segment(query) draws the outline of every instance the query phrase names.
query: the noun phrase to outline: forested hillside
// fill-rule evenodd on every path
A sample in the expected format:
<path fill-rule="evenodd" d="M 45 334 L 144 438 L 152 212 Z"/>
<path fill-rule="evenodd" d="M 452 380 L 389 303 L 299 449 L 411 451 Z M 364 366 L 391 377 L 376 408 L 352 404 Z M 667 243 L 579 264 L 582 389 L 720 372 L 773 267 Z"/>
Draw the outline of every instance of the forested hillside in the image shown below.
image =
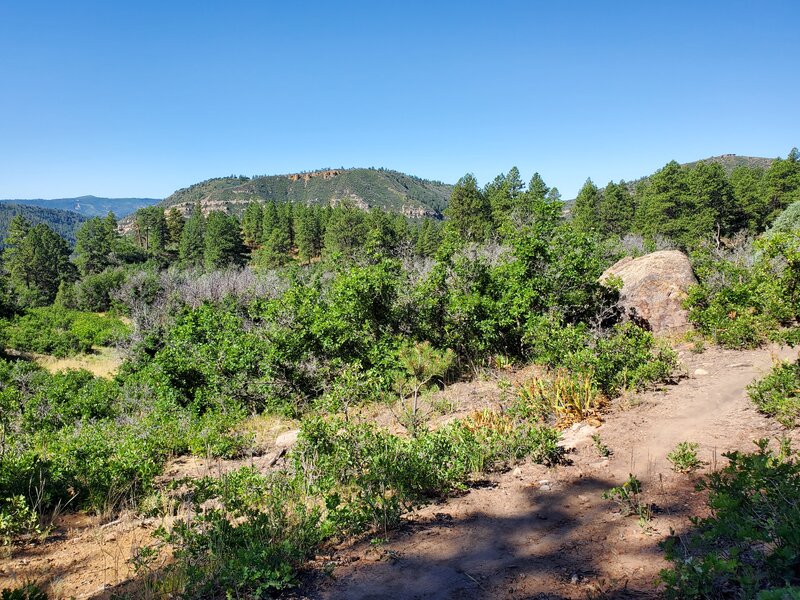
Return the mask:
<path fill-rule="evenodd" d="M 781 211 L 800 198 L 800 156 L 794 148 L 786 159 L 767 160 L 748 157 L 724 156 L 682 165 L 672 161 L 654 174 L 632 184 L 610 181 L 603 189 L 588 179 L 571 208 L 574 222 L 580 228 L 603 235 L 639 234 L 651 240 L 660 239 L 687 249 L 704 239 L 729 237 L 743 231 L 753 235 L 764 231 Z"/>
<path fill-rule="evenodd" d="M 0 243 L 3 243 L 7 236 L 10 223 L 15 216 L 23 216 L 32 224 L 44 223 L 66 240 L 70 246 L 74 246 L 76 239 L 75 235 L 78 228 L 87 218 L 73 212 L 51 208 L 43 208 L 32 206 L 19 205 L 11 203 L 0 203 Z"/>
<path fill-rule="evenodd" d="M 143 207 L 158 203 L 160 199 L 146 198 L 105 198 L 88 195 L 74 198 L 48 199 L 32 199 L 0 200 L 0 203 L 11 203 L 30 206 L 36 206 L 41 208 L 56 209 L 71 211 L 87 217 L 98 216 L 104 216 L 110 212 L 119 217 L 124 217 Z"/>
<path fill-rule="evenodd" d="M 378 208 L 403 214 L 410 217 L 438 216 L 446 206 L 452 186 L 438 182 L 425 180 L 398 172 L 384 169 L 329 169 L 288 175 L 216 178 L 179 190 L 164 200 L 161 205 L 166 208 L 176 207 L 185 213 L 198 201 L 204 211 L 220 210 L 234 214 L 241 214 L 247 204 L 256 201 L 286 202 L 327 206 L 343 202 L 350 202 L 362 208 Z"/>

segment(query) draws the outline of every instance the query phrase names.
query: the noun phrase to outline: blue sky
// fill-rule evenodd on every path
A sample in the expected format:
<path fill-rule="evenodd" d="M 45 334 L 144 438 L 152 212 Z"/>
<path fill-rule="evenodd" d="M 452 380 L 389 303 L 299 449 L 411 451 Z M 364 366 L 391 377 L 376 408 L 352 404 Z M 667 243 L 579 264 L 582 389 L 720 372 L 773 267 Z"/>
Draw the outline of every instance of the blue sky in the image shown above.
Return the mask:
<path fill-rule="evenodd" d="M 0 198 L 61 197 L 85 194 L 164 197 L 176 189 L 213 176 L 287 173 L 321 167 L 381 166 L 451 183 L 471 171 L 482 183 L 516 164 L 526 179 L 535 171 L 572 198 L 588 176 L 598 183 L 644 175 L 675 159 L 682 162 L 725 153 L 783 157 L 800 142 L 800 68 L 797 60 L 800 2 L 469 2 L 181 2 L 48 2 L 8 0 L 0 4 Z"/>

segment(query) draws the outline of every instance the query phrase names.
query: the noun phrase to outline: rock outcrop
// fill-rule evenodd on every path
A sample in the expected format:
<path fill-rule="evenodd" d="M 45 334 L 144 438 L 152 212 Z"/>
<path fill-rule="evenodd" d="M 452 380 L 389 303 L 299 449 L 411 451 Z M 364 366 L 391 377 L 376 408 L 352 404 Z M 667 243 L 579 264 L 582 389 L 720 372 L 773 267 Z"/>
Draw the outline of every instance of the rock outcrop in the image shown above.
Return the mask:
<path fill-rule="evenodd" d="M 620 278 L 623 284 L 620 294 L 620 306 L 629 317 L 647 326 L 655 333 L 679 333 L 689 329 L 688 314 L 682 305 L 689 287 L 697 283 L 687 256 L 678 250 L 654 252 L 637 258 L 627 257 L 619 261 L 602 274 L 600 280 L 604 281 L 613 276 Z"/>

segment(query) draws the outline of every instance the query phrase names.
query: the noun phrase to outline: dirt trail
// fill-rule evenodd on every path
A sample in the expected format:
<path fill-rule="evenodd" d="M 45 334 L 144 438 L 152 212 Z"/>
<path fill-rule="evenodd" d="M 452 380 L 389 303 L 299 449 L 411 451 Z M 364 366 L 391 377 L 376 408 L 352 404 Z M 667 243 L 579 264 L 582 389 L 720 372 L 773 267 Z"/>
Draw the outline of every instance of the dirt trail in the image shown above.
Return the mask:
<path fill-rule="evenodd" d="M 655 579 L 665 564 L 657 544 L 673 530 L 685 531 L 689 515 L 702 513 L 704 497 L 694 489 L 695 478 L 673 473 L 665 457 L 680 441 L 699 442 L 701 458 L 709 463 L 708 469 L 724 460 L 721 453 L 732 449 L 751 450 L 754 438 L 781 436 L 784 428 L 753 410 L 744 390 L 749 382 L 769 371 L 775 358 L 788 359 L 797 356 L 797 351 L 776 348 L 739 352 L 710 349 L 700 355 L 688 353 L 682 358 L 689 376 L 676 385 L 632 399 L 636 405 L 624 411 L 617 406 L 601 427 L 577 426 L 565 433 L 565 443 L 573 448 L 572 465 L 549 470 L 529 463 L 494 478 L 490 486 L 474 489 L 463 496 L 418 511 L 408 516 L 407 525 L 391 535 L 388 542 L 375 545 L 366 540 L 332 549 L 328 565 L 335 565 L 330 577 L 320 576 L 305 592 L 314 599 L 586 598 L 608 593 L 608 597 L 657 597 Z M 623 518 L 601 494 L 624 481 L 631 472 L 643 481 L 646 499 L 658 507 L 650 524 L 643 528 L 634 517 Z M 614 453 L 610 459 L 601 458 L 592 445 L 591 434 L 597 432 Z"/>
<path fill-rule="evenodd" d="M 346 543 L 317 558 L 318 568 L 298 595 L 317 600 L 327 599 L 568 598 L 657 596 L 653 581 L 665 564 L 657 544 L 673 530 L 685 530 L 689 515 L 703 512 L 703 496 L 694 490 L 694 478 L 673 473 L 664 456 L 683 440 L 699 442 L 701 458 L 711 463 L 723 461 L 722 452 L 733 449 L 751 450 L 753 438 L 781 436 L 784 428 L 753 410 L 745 394 L 746 384 L 770 370 L 774 358 L 791 359 L 798 351 L 772 348 L 738 353 L 712 348 L 699 355 L 686 352 L 682 359 L 689 377 L 672 386 L 618 402 L 599 429 L 582 424 L 565 432 L 565 444 L 575 450 L 569 454 L 573 464 L 552 469 L 527 463 L 497 476 L 457 498 L 413 512 L 386 543 L 372 544 L 369 539 Z M 101 527 L 86 515 L 66 515 L 48 541 L 15 549 L 13 558 L 0 559 L 0 588 L 31 578 L 50 581 L 51 598 L 106 598 L 113 585 L 134 576 L 128 560 L 137 546 L 147 543 L 159 521 L 131 516 Z M 623 482 L 631 472 L 643 481 L 647 500 L 659 508 L 646 530 L 633 518 L 621 518 L 611 503 L 601 498 L 603 492 Z M 453 385 L 442 393 L 455 410 L 441 421 L 504 402 L 497 381 L 475 381 Z M 167 469 L 166 478 L 223 472 L 238 465 L 235 461 L 205 461 L 186 458 L 174 461 Z M 614 453 L 608 460 L 599 457 L 590 436 L 597 431 Z M 286 427 L 261 424 L 270 440 Z M 272 461 L 269 453 L 247 461 L 256 467 Z M 525 371 L 511 375 L 513 381 L 526 377 Z M 790 432 L 797 443 L 800 432 Z M 384 414 L 388 426 L 395 423 Z"/>

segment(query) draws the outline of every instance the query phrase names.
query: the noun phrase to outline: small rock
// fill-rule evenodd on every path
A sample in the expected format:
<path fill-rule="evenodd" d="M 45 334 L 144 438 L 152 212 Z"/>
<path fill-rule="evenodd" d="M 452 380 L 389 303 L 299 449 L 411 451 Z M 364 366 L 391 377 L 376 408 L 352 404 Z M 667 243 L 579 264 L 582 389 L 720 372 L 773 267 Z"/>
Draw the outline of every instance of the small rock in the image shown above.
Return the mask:
<path fill-rule="evenodd" d="M 694 375 L 697 376 L 705 376 L 710 374 L 707 370 L 700 368 L 699 368 L 694 371 Z"/>
<path fill-rule="evenodd" d="M 275 445 L 280 448 L 287 448 L 295 445 L 296 444 L 299 432 L 299 429 L 285 432 L 283 434 L 279 435 L 275 442 Z"/>
<path fill-rule="evenodd" d="M 573 574 L 571 577 L 570 582 L 571 580 L 571 584 L 576 585 L 579 583 L 580 579 L 580 578 L 577 574 Z"/>
<path fill-rule="evenodd" d="M 544 484 L 546 485 L 541 485 L 539 489 L 543 491 L 551 491 L 551 489 L 552 489 L 550 485 Z"/>
<path fill-rule="evenodd" d="M 729 368 L 743 368 L 752 366 L 752 363 L 742 362 L 740 363 L 734 363 L 729 365 Z"/>
<path fill-rule="evenodd" d="M 517 477 L 520 477 L 521 475 L 521 469 L 518 467 L 516 467 L 513 472 L 513 475 Z"/>

